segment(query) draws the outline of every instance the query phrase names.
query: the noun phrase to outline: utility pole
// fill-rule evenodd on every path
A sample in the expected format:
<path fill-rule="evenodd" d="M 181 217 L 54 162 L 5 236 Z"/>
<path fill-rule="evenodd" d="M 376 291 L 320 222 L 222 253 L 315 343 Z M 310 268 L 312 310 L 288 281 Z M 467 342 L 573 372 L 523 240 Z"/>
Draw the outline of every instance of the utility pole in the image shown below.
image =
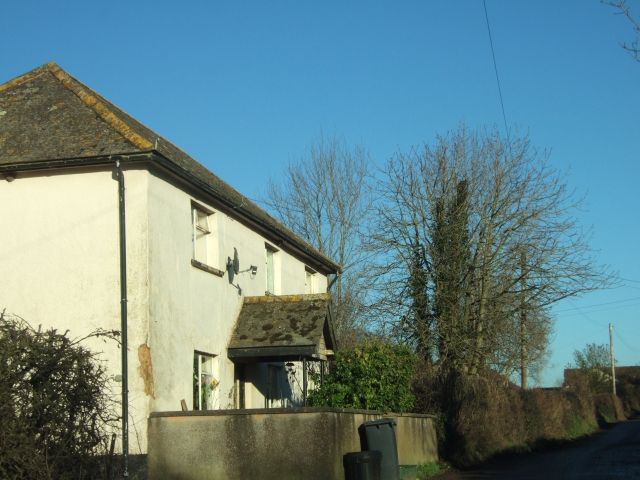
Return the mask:
<path fill-rule="evenodd" d="M 613 342 L 613 324 L 609 322 L 609 329 L 610 351 L 610 359 L 612 378 L 612 389 L 613 395 L 616 395 L 616 388 L 615 365 L 615 360 Z"/>

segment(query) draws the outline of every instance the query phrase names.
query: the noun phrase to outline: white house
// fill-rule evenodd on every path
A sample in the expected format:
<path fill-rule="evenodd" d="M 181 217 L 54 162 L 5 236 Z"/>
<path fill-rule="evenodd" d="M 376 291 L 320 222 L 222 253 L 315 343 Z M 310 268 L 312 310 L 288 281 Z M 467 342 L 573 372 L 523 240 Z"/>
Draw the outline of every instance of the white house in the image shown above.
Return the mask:
<path fill-rule="evenodd" d="M 328 307 L 327 285 L 339 272 L 339 266 L 306 243 L 191 157 L 70 76 L 52 62 L 0 85 L 0 271 L 0 307 L 34 324 L 68 331 L 77 338 L 97 328 L 120 330 L 122 315 L 126 313 L 128 338 L 129 426 L 131 453 L 146 452 L 146 420 L 151 411 L 180 410 L 183 399 L 188 409 L 286 406 L 300 404 L 309 365 L 332 354 L 334 343 Z M 91 347 L 100 350 L 113 379 L 120 380 L 121 350 L 113 343 L 94 342 Z"/>

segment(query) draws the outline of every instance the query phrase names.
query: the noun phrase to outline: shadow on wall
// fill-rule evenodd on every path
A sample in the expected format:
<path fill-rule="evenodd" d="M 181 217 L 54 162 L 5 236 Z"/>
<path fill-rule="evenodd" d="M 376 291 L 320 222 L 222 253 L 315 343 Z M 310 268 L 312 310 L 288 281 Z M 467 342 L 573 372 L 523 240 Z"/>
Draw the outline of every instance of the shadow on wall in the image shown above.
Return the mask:
<path fill-rule="evenodd" d="M 247 364 L 244 366 L 245 376 L 245 382 L 250 383 L 260 394 L 264 399 L 264 405 L 257 406 L 259 408 L 283 408 L 295 406 L 297 402 L 294 397 L 294 393 L 290 383 L 285 364 L 284 362 L 260 362 L 262 363 Z M 247 395 L 248 388 L 245 385 L 245 395 Z"/>

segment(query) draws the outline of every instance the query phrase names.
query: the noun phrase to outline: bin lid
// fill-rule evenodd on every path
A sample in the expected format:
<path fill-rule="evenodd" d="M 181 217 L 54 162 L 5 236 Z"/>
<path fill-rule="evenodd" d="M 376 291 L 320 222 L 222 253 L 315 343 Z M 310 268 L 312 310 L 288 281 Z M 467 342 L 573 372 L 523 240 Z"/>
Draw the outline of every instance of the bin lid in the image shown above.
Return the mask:
<path fill-rule="evenodd" d="M 365 427 L 374 426 L 388 425 L 391 424 L 392 426 L 396 426 L 397 422 L 392 418 L 383 418 L 381 419 L 364 422 L 363 424 Z"/>

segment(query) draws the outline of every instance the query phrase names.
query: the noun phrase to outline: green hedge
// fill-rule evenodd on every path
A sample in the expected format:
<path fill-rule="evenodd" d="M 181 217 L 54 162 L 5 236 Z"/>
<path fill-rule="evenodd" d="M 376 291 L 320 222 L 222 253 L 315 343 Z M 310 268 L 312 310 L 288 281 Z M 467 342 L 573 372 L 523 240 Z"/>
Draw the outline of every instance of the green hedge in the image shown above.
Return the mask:
<path fill-rule="evenodd" d="M 481 376 L 471 376 L 449 371 L 447 375 L 433 376 L 430 381 L 423 378 L 419 391 L 432 397 L 431 401 L 420 400 L 419 405 L 439 405 L 440 411 L 436 412 L 432 409 L 423 413 L 440 413 L 444 434 L 442 441 L 441 455 L 457 466 L 468 467 L 485 461 L 494 455 L 510 451 L 526 451 L 545 443 L 569 440 L 595 431 L 598 427 L 594 402 L 591 395 L 564 389 L 539 389 L 523 390 L 490 371 Z"/>
<path fill-rule="evenodd" d="M 403 412 L 411 411 L 415 404 L 415 397 L 411 389 L 416 363 L 416 356 L 405 346 L 392 344 L 379 340 L 369 340 L 353 348 L 337 352 L 334 363 L 329 374 L 325 376 L 322 385 L 310 393 L 309 403 L 314 406 L 327 406 L 331 407 L 365 409 L 384 411 Z"/>

